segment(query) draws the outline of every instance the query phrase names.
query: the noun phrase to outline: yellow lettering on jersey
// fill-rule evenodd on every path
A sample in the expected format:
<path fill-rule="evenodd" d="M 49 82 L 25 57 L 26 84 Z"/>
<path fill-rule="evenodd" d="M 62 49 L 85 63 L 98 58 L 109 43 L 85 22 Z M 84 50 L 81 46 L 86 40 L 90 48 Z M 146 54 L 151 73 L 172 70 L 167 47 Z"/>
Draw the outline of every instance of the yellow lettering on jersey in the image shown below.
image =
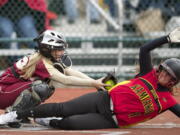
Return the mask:
<path fill-rule="evenodd" d="M 154 108 L 152 100 L 150 97 L 150 96 L 144 88 L 145 87 L 140 86 L 142 85 L 137 84 L 135 85 L 130 87 L 133 91 L 139 98 L 144 108 L 145 113 L 146 115 L 151 113 L 154 112 Z"/>

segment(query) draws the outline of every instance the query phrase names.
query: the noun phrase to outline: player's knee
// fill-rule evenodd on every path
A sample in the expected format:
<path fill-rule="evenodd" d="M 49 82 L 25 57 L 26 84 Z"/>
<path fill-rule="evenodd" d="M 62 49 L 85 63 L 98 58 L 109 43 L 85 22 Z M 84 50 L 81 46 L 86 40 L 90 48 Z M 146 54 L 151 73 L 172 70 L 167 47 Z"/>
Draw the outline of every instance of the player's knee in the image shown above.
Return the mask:
<path fill-rule="evenodd" d="M 35 96 L 32 94 L 33 93 L 28 90 L 30 89 L 25 89 L 25 90 L 21 92 L 21 93 L 16 99 L 12 105 L 7 108 L 6 107 L 6 112 L 8 112 L 18 110 L 27 109 L 27 108 L 35 106 L 41 103 L 41 98 L 40 100 L 39 96 Z"/>
<path fill-rule="evenodd" d="M 46 83 L 40 80 L 36 80 L 38 81 L 33 82 L 32 87 L 32 91 L 34 92 L 40 97 L 41 101 L 44 101 L 50 97 L 54 92 L 55 88 L 51 86 L 50 86 Z"/>

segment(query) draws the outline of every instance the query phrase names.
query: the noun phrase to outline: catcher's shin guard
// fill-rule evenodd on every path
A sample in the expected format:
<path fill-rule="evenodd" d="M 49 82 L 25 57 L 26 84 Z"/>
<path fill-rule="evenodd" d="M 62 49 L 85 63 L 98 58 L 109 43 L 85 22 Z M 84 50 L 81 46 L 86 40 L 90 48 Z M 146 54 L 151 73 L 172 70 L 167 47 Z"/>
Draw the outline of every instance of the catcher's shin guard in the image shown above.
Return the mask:
<path fill-rule="evenodd" d="M 14 105 L 12 105 L 6 109 L 7 112 L 19 110 L 30 108 L 38 105 L 42 102 L 47 99 L 53 94 L 54 90 L 54 88 L 52 87 L 48 87 L 50 86 L 46 83 L 40 80 L 36 80 L 38 81 L 33 82 L 31 88 L 32 89 L 27 89 L 21 92 L 21 93 L 17 98 L 13 104 Z"/>
<path fill-rule="evenodd" d="M 42 102 L 49 98 L 54 92 L 55 88 L 53 86 L 49 86 L 47 83 L 40 80 L 36 80 L 36 81 L 32 83 L 32 91 L 36 93 L 40 98 Z"/>
<path fill-rule="evenodd" d="M 14 105 L 12 105 L 7 108 L 6 107 L 6 112 L 14 111 L 19 110 L 26 109 L 37 105 L 41 103 L 41 100 L 39 96 L 34 92 L 27 89 L 22 92 L 21 93 L 17 98 L 13 104 Z"/>
<path fill-rule="evenodd" d="M 35 92 L 31 92 L 31 91 L 27 89 L 23 91 L 20 95 L 15 101 L 11 107 L 10 105 L 7 109 L 6 107 L 6 112 L 21 110 L 36 106 L 37 105 L 41 103 L 41 99 L 40 98 Z M 12 122 L 8 123 L 8 126 L 12 128 L 20 128 L 21 126 L 22 125 L 18 122 Z M 24 119 L 28 119 L 29 118 L 24 118 L 19 122 L 24 123 Z M 26 123 L 28 123 L 31 121 L 26 121 Z"/>

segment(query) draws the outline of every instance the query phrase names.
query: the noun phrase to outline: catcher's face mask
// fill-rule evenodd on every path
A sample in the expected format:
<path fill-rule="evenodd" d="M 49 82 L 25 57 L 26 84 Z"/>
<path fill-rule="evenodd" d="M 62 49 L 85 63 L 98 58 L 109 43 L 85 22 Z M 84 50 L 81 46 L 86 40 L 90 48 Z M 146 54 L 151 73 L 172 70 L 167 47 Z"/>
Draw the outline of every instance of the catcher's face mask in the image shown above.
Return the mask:
<path fill-rule="evenodd" d="M 64 74 L 65 73 L 64 69 L 68 67 L 71 67 L 72 66 L 72 62 L 70 57 L 66 54 L 64 54 L 60 59 L 60 61 L 54 63 L 53 66 L 57 69 L 62 73 Z"/>
<path fill-rule="evenodd" d="M 62 57 L 63 56 L 65 51 L 63 50 L 52 50 L 51 52 L 51 56 L 52 55 L 55 60 L 56 58 L 56 61 L 60 61 Z"/>

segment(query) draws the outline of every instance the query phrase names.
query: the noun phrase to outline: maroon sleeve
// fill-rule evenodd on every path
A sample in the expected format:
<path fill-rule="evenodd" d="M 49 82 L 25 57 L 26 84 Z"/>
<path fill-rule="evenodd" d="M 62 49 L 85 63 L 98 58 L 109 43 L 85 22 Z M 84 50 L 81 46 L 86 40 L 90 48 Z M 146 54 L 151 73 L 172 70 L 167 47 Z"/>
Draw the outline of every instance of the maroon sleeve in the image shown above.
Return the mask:
<path fill-rule="evenodd" d="M 49 78 L 50 76 L 50 75 L 44 64 L 42 60 L 38 62 L 36 68 L 35 72 L 33 76 L 37 76 L 44 80 L 45 79 Z"/>

